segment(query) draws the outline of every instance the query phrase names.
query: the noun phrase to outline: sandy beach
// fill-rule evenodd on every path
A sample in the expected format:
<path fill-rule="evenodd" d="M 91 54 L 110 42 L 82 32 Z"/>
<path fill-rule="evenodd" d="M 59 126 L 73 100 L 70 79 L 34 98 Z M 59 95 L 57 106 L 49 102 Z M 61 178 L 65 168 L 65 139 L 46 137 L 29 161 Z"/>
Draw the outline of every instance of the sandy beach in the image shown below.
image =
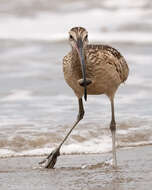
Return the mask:
<path fill-rule="evenodd" d="M 151 20 L 152 16 L 152 1 L 148 0 L 128 0 L 124 1 L 118 0 L 101 0 L 95 1 L 77 0 L 64 1 L 58 0 L 54 1 L 44 0 L 13 0 L 10 4 L 10 0 L 2 0 L 0 4 L 0 82 L 1 90 L 0 101 L 0 190 L 152 190 L 152 153 L 151 149 L 152 141 L 152 97 L 152 24 Z M 106 96 L 89 96 L 88 101 L 84 103 L 85 111 L 84 119 L 80 123 L 74 130 L 63 146 L 61 151 L 61 155 L 54 169 L 50 170 L 42 168 L 38 164 L 46 154 L 59 145 L 71 127 L 76 118 L 78 107 L 77 99 L 71 88 L 66 84 L 63 74 L 62 62 L 63 58 L 70 50 L 70 46 L 68 42 L 68 31 L 74 26 L 81 26 L 86 28 L 88 32 L 89 43 L 107 44 L 115 48 L 123 55 L 127 62 L 130 69 L 129 76 L 125 84 L 122 84 L 118 90 L 115 99 L 115 105 L 117 129 L 117 144 L 118 168 L 114 169 L 110 164 L 105 164 L 105 160 L 112 157 L 111 150 L 111 133 L 109 129 L 111 111 L 109 101 Z"/>
<path fill-rule="evenodd" d="M 55 169 L 46 169 L 38 167 L 38 162 L 44 158 L 40 157 L 24 157 L 6 158 L 0 160 L 0 189 L 19 190 L 35 190 L 33 189 L 42 190 L 42 189 L 49 190 L 70 190 L 112 190 L 150 190 L 152 183 L 152 173 L 151 169 L 152 161 L 152 155 L 151 146 L 143 146 L 134 148 L 126 149 L 118 149 L 118 159 L 119 167 L 115 169 L 108 165 L 104 165 L 104 160 L 110 157 L 111 153 L 106 154 L 72 155 L 61 155 L 58 160 Z"/>

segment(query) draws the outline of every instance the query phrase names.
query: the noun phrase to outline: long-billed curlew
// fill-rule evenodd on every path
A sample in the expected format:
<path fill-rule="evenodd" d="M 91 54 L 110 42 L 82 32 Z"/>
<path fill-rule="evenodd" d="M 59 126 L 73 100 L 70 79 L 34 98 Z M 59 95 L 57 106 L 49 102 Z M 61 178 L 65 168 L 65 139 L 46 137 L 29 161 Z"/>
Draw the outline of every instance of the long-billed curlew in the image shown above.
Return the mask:
<path fill-rule="evenodd" d="M 60 149 L 62 145 L 66 140 L 72 131 L 79 122 L 84 116 L 84 110 L 82 97 L 84 96 L 85 100 L 87 100 L 87 94 L 94 95 L 104 94 L 108 96 L 111 103 L 111 119 L 110 128 L 112 135 L 112 142 L 113 162 L 113 166 L 117 167 L 116 151 L 115 142 L 116 126 L 114 110 L 114 98 L 116 91 L 120 84 L 124 82 L 128 78 L 129 69 L 125 60 L 121 54 L 115 49 L 109 46 L 105 45 L 96 45 L 88 44 L 88 33 L 85 28 L 81 27 L 73 27 L 69 32 L 69 41 L 71 45 L 72 49 L 63 59 L 63 67 L 64 75 L 65 79 L 68 84 L 74 91 L 78 99 L 79 107 L 79 112 L 76 121 L 71 129 L 59 146 L 43 161 L 41 163 L 46 162 L 45 168 L 53 168 L 56 162 L 57 158 L 60 154 Z"/>

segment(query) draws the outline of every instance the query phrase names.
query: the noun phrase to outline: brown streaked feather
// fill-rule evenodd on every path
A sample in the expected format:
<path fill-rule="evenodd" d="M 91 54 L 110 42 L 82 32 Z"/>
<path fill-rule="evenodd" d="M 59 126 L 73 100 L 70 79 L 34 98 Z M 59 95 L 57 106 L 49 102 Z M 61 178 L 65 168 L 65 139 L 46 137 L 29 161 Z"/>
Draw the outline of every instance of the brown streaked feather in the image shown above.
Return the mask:
<path fill-rule="evenodd" d="M 114 48 L 107 45 L 98 45 L 90 44 L 88 45 L 87 45 L 86 49 L 90 51 L 88 52 L 93 55 L 90 55 L 90 59 L 97 58 L 92 61 L 96 62 L 96 64 L 100 64 L 101 61 L 100 56 L 96 56 L 98 55 L 98 52 L 104 52 L 106 53 L 102 54 L 103 57 L 107 56 L 107 52 L 113 55 L 118 61 L 113 60 L 113 61 L 107 63 L 113 65 L 118 73 L 122 82 L 123 82 L 127 79 L 129 71 L 128 65 L 127 64 L 124 58 L 120 53 L 119 51 Z"/>
<path fill-rule="evenodd" d="M 93 82 L 87 87 L 88 91 L 87 93 L 96 95 L 97 94 L 105 94 L 109 96 L 110 98 L 113 97 L 119 85 L 127 79 L 129 71 L 129 69 L 125 60 L 123 56 L 114 48 L 107 45 L 98 45 L 90 44 L 85 46 L 84 51 L 85 56 L 86 72 L 86 77 Z M 73 47 L 71 52 L 70 52 L 64 57 L 63 62 L 63 67 L 64 75 L 65 79 L 68 84 L 74 91 L 78 98 L 81 98 L 83 95 L 83 88 L 78 82 L 82 77 L 82 73 L 80 61 L 77 51 L 76 51 Z M 81 32 L 82 35 L 87 32 L 84 28 L 79 27 L 71 29 L 72 32 L 76 32 L 79 36 Z"/>

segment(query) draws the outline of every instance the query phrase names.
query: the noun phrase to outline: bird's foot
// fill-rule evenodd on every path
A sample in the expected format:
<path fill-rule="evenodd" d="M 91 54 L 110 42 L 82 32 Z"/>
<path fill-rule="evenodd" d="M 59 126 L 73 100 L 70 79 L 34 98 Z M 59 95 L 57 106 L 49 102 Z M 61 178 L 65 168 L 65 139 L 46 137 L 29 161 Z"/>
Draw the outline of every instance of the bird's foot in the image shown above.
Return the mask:
<path fill-rule="evenodd" d="M 104 162 L 103 162 L 105 166 L 109 166 L 115 168 L 115 165 L 112 157 L 107 158 Z"/>
<path fill-rule="evenodd" d="M 109 158 L 105 160 L 104 163 L 105 166 L 109 166 L 114 168 L 115 170 L 117 167 L 117 163 L 112 159 L 114 158 Z"/>
<path fill-rule="evenodd" d="M 111 158 L 109 158 L 104 161 L 104 165 L 111 166 L 113 165 L 113 159 Z"/>
<path fill-rule="evenodd" d="M 42 165 L 43 163 L 44 165 L 44 167 L 47 168 L 54 168 L 55 163 L 56 165 L 57 157 L 60 156 L 60 150 L 61 149 L 57 148 L 50 153 L 52 154 L 48 154 L 50 155 L 45 159 L 38 163 Z"/>

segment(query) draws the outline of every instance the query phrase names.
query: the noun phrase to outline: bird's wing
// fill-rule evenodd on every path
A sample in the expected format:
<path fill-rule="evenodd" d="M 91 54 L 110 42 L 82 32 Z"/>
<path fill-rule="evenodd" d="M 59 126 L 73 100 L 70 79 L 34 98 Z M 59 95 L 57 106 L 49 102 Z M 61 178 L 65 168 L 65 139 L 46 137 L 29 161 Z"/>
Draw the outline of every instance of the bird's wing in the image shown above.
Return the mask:
<path fill-rule="evenodd" d="M 105 62 L 105 64 L 111 64 L 115 70 L 116 70 L 119 75 L 122 82 L 124 82 L 127 78 L 129 73 L 129 69 L 127 64 L 123 56 L 121 55 L 119 51 L 118 51 L 114 48 L 107 45 L 100 45 L 88 44 L 87 47 L 89 58 L 91 61 L 97 64 L 100 64 L 101 62 Z M 102 60 L 106 60 L 107 61 L 102 61 Z"/>

